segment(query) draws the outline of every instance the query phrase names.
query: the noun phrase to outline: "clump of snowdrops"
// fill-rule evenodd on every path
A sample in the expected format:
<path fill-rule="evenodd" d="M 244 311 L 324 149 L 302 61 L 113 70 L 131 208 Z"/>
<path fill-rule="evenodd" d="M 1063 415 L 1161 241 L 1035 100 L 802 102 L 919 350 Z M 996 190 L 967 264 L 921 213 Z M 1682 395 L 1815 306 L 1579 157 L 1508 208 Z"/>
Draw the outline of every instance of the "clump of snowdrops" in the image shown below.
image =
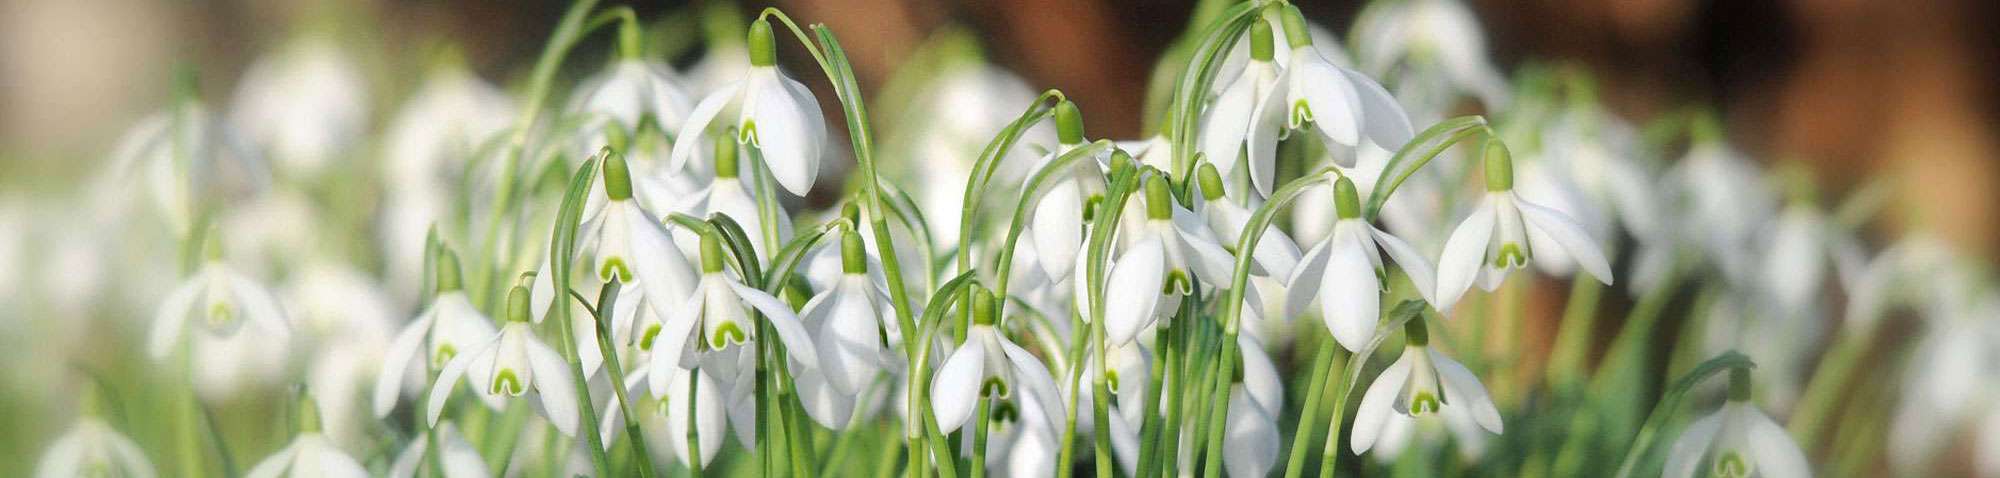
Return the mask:
<path fill-rule="evenodd" d="M 1148 137 L 1119 142 L 1086 134 L 1078 98 L 1033 88 L 983 60 L 964 33 L 940 32 L 876 98 L 865 98 L 834 31 L 768 9 L 748 20 L 723 7 L 664 24 L 707 31 L 706 54 L 689 70 L 670 65 L 629 7 L 571 6 L 522 86 L 506 92 L 445 60 L 377 128 L 365 78 L 335 37 L 301 40 L 252 67 L 226 114 L 211 111 L 191 83 L 121 140 L 103 175 L 57 215 L 9 203 L 8 272 L 54 279 L 5 287 L 39 329 L 90 319 L 85 343 L 131 349 L 58 351 L 67 432 L 44 439 L 33 468 L 42 476 L 361 476 L 734 475 L 1285 476 L 1401 473 L 1504 476 L 1801 476 L 1933 471 L 1957 443 L 1972 443 L 1982 473 L 2000 473 L 1994 313 L 2000 301 L 1983 266 L 1918 233 L 1872 253 L 1862 237 L 1884 194 L 1870 186 L 1842 200 L 1825 197 L 1796 169 L 1761 170 L 1734 148 L 1712 115 L 1695 108 L 1635 127 L 1601 107 L 1588 77 L 1572 68 L 1526 65 L 1510 79 L 1489 63 L 1476 21 L 1456 0 L 1376 1 L 1341 42 L 1285 1 L 1205 1 L 1148 84 Z M 598 71 L 569 60 L 583 38 L 613 33 L 616 49 Z M 1531 324 L 1555 324 L 1546 346 L 1529 346 Z"/>

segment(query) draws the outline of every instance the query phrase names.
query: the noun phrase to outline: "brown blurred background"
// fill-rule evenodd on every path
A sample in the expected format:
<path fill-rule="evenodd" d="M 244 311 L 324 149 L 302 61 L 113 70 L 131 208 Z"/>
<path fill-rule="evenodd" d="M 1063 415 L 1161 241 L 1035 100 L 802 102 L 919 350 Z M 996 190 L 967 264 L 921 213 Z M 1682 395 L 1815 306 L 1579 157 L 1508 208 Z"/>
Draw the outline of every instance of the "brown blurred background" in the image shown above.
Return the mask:
<path fill-rule="evenodd" d="M 1984 0 L 1513 0 L 1469 0 L 1487 30 L 1496 60 L 1504 69 L 1528 60 L 1571 61 L 1596 73 L 1610 107 L 1636 122 L 1693 104 L 1713 103 L 1724 116 L 1736 143 L 1765 162 L 1784 159 L 1812 164 L 1826 191 L 1839 194 L 1875 175 L 1890 175 L 1901 187 L 1892 222 L 1936 229 L 1970 251 L 1990 258 L 1996 246 L 2000 139 L 1995 67 L 2000 63 L 1999 2 Z M 0 0 L 0 171 L 7 190 L 51 188 L 69 182 L 103 157 L 109 141 L 141 115 L 164 104 L 170 70 L 180 61 L 198 65 L 207 97 L 225 99 L 243 66 L 303 26 L 330 28 L 385 55 L 361 55 L 370 68 L 378 119 L 414 85 L 422 56 L 411 51 L 445 40 L 460 45 L 476 70 L 495 82 L 516 82 L 541 46 L 566 2 L 469 0 L 316 2 L 309 0 Z M 1185 26 L 1193 2 L 1161 0 L 788 0 L 775 3 L 802 21 L 830 23 L 852 53 L 864 87 L 879 87 L 928 33 L 959 24 L 984 37 L 991 59 L 1021 74 L 1038 87 L 1061 88 L 1080 101 L 1093 136 L 1137 138 L 1147 67 Z M 1362 1 L 1302 1 L 1301 8 L 1314 20 L 1344 34 Z M 687 10 L 688 1 L 634 3 L 645 19 Z M 593 38 L 571 72 L 589 72 L 608 38 Z M 746 12 L 771 4 L 751 1 Z"/>

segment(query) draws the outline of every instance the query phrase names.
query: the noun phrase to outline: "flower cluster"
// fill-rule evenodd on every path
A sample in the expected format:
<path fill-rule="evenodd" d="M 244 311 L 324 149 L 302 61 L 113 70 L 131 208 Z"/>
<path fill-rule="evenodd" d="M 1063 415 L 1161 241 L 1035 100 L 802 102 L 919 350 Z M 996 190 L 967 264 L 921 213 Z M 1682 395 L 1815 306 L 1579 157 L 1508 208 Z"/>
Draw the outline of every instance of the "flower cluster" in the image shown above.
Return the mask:
<path fill-rule="evenodd" d="M 372 143 L 366 76 L 331 37 L 285 49 L 247 74 L 227 116 L 210 113 L 191 85 L 165 111 L 137 124 L 93 188 L 78 242 L 50 233 L 57 283 L 77 283 L 71 299 L 49 294 L 53 314 L 85 317 L 91 297 L 142 294 L 144 355 L 138 359 L 169 391 L 92 383 L 89 397 L 160 393 L 163 401 L 93 399 L 37 466 L 42 476 L 152 475 L 154 461 L 190 476 L 651 476 L 683 469 L 821 475 L 873 466 L 910 475 L 1067 476 L 1088 463 L 1098 476 L 1299 476 L 1311 462 L 1320 470 L 1441 470 L 1489 475 L 1809 476 L 1815 468 L 1855 470 L 1841 457 L 1887 437 L 1896 470 L 1921 473 L 1974 423 L 1985 449 L 2000 445 L 1998 291 L 1973 263 L 1931 238 L 1908 239 L 1870 257 L 1859 232 L 1873 211 L 1867 197 L 1824 209 L 1809 180 L 1783 169 L 1766 174 L 1731 146 L 1703 113 L 1660 118 L 1662 135 L 1643 137 L 1593 98 L 1582 73 L 1525 65 L 1510 81 L 1488 59 L 1472 12 L 1455 0 L 1378 1 L 1345 46 L 1284 0 L 1218 2 L 1161 63 L 1157 134 L 1134 142 L 1086 135 L 1083 104 L 1055 89 L 1038 95 L 1001 68 L 980 62 L 963 39 L 939 38 L 908 83 L 926 86 L 889 100 L 892 120 L 879 146 L 868 108 L 838 39 L 824 25 L 802 28 L 776 9 L 739 19 L 726 7 L 710 12 L 709 52 L 691 69 L 650 50 L 632 9 L 578 1 L 562 19 L 524 92 L 506 92 L 446 61 L 396 111 Z M 1869 366 L 1887 317 L 1915 308 L 1925 319 L 1903 397 L 1876 383 Z M 565 93 L 557 72 L 580 39 L 600 29 L 617 30 L 613 59 Z M 296 424 L 281 444 L 234 449 L 229 424 L 279 413 Z M 118 408 L 167 420 L 159 442 L 134 442 L 113 425 Z M 1527 313 L 1552 316 L 1553 345 L 1526 347 Z M 1872 403 L 1897 403 L 1896 411 L 1833 426 L 1828 421 Z M 1527 305 L 1529 291 L 1569 288 L 1561 306 Z M 781 67 L 779 47 L 798 46 L 818 67 Z M 1720 403 L 1720 410 L 1682 425 L 1683 402 Z M 1826 449 L 1841 463 L 1810 464 L 1807 451 Z M 1681 431 L 1666 447 L 1654 438 L 1662 427 Z M 1728 372 L 1727 392 L 1701 384 Z"/>

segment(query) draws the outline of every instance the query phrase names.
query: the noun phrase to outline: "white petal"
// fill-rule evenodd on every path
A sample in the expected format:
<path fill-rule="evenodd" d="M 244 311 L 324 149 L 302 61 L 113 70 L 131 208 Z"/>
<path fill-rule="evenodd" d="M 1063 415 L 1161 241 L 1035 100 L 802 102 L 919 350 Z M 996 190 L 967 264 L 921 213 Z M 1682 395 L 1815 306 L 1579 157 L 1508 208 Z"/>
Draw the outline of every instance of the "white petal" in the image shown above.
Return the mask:
<path fill-rule="evenodd" d="M 1446 394 L 1447 406 L 1464 407 L 1471 417 L 1483 428 L 1497 434 L 1503 432 L 1503 423 L 1495 405 L 1487 391 L 1472 372 L 1463 365 L 1435 349 L 1428 349 L 1433 365 L 1439 374 Z"/>
<path fill-rule="evenodd" d="M 1243 371 L 1242 386 L 1254 403 L 1268 414 L 1275 415 L 1283 409 L 1285 396 L 1281 379 L 1273 362 L 1263 351 L 1263 345 L 1247 335 L 1240 335 L 1238 339 Z"/>
<path fill-rule="evenodd" d="M 1350 439 L 1350 448 L 1357 455 L 1362 454 L 1372 447 L 1375 441 L 1382 431 L 1389 417 L 1397 413 L 1392 407 L 1397 394 L 1407 381 L 1411 372 L 1412 362 L 1407 353 L 1378 375 L 1366 391 L 1356 412 Z"/>
<path fill-rule="evenodd" d="M 1770 478 L 1806 478 L 1811 476 L 1810 466 L 1805 455 L 1784 429 L 1775 423 L 1766 415 L 1753 409 L 1746 409 L 1746 413 L 1738 417 L 1750 420 L 1746 431 L 1750 449 L 1748 452 L 1758 474 Z"/>
<path fill-rule="evenodd" d="M 1127 476 L 1135 476 L 1141 449 L 1138 432 L 1121 414 L 1113 413 L 1108 416 L 1109 428 L 1108 432 L 1111 436 L 1112 448 L 1121 471 Z"/>
<path fill-rule="evenodd" d="M 1379 317 L 1381 287 L 1364 249 L 1366 240 L 1355 226 L 1367 227 L 1361 224 L 1337 226 L 1330 240 L 1334 242 L 1328 253 L 1329 257 L 1319 293 L 1323 319 L 1330 333 L 1342 346 L 1350 351 L 1358 352 L 1372 340 Z"/>
<path fill-rule="evenodd" d="M 1257 100 L 1254 96 L 1256 79 L 1253 75 L 1241 75 L 1228 85 L 1216 99 L 1209 110 L 1200 135 L 1200 150 L 1223 177 L 1228 177 L 1239 160 Z"/>
<path fill-rule="evenodd" d="M 1028 352 L 1004 337 L 998 337 L 998 341 L 1013 369 L 1017 389 L 1025 390 L 1030 398 L 1037 403 L 1029 405 L 1042 407 L 1042 415 L 1047 421 L 1045 429 L 1054 430 L 1059 428 L 1059 417 L 1063 415 L 1063 406 L 1053 378 L 1044 364 Z"/>
<path fill-rule="evenodd" d="M 1446 314 L 1460 297 L 1472 286 L 1484 265 L 1487 245 L 1491 239 L 1495 220 L 1495 213 L 1489 201 L 1482 201 L 1473 214 L 1460 224 L 1447 241 L 1442 255 L 1438 262 L 1437 309 Z"/>
<path fill-rule="evenodd" d="M 1183 252 L 1197 278 L 1215 288 L 1226 289 L 1232 285 L 1235 261 L 1235 257 L 1206 234 L 1206 230 L 1196 231 L 1180 228 L 1177 220 L 1177 245 Z M 1189 214 L 1190 221 L 1199 221 Z M 1193 224 L 1200 226 L 1199 222 Z"/>
<path fill-rule="evenodd" d="M 671 155 L 669 169 L 676 171 L 682 170 L 690 159 L 699 154 L 704 155 L 708 153 L 703 147 L 710 139 L 706 137 L 705 131 L 715 118 L 732 100 L 736 99 L 739 86 L 735 84 L 730 84 L 710 94 L 697 104 L 684 127 L 679 131 Z"/>
<path fill-rule="evenodd" d="M 81 476 L 84 454 L 84 446 L 87 432 L 85 427 L 68 433 L 54 441 L 43 455 L 36 468 L 36 478 L 69 478 Z"/>
<path fill-rule="evenodd" d="M 842 430 L 846 428 L 854 412 L 854 398 L 847 394 L 843 394 L 830 385 L 823 375 L 814 373 L 806 373 L 794 376 L 797 391 L 802 406 L 813 420 L 826 427 L 835 430 Z"/>
<path fill-rule="evenodd" d="M 1257 406 L 1244 393 L 1234 393 L 1229 400 L 1225 431 L 1225 436 L 1229 444 L 1225 449 L 1223 459 L 1229 475 L 1251 477 L 1266 476 L 1276 463 L 1280 445 L 1280 436 L 1273 419 Z"/>
<path fill-rule="evenodd" d="M 1393 96 L 1374 80 L 1357 71 L 1335 66 L 1349 81 L 1357 95 L 1359 116 L 1362 122 L 1362 133 L 1375 144 L 1392 151 L 1399 149 L 1413 137 L 1414 131 L 1407 114 Z"/>
<path fill-rule="evenodd" d="M 1353 87 L 1340 70 L 1315 53 L 1302 58 L 1293 58 L 1291 69 L 1286 70 L 1291 79 L 1287 111 L 1299 100 L 1305 101 L 1311 111 L 1314 126 L 1332 142 L 1342 145 L 1356 145 L 1359 139 L 1359 126 L 1357 122 L 1358 97 Z"/>
<path fill-rule="evenodd" d="M 566 361 L 554 349 L 538 340 L 531 340 L 528 345 L 529 363 L 535 378 L 534 386 L 540 396 L 542 408 L 551 424 L 566 436 L 576 437 L 579 418 L 578 399 L 575 388 L 575 379 Z"/>
<path fill-rule="evenodd" d="M 1124 254 L 1112 267 L 1104 290 L 1105 330 L 1111 345 L 1122 345 L 1130 342 L 1140 330 L 1153 321 L 1164 285 L 1164 254 L 1162 245 L 1157 238 L 1147 238 Z M 1085 299 L 1080 297 L 1078 306 L 1087 305 Z"/>
<path fill-rule="evenodd" d="M 939 368 L 933 381 L 930 397 L 935 419 L 943 433 L 950 433 L 957 430 L 969 420 L 979 396 L 984 375 L 985 348 L 969 336 L 967 342 L 954 351 Z"/>
<path fill-rule="evenodd" d="M 401 393 L 409 365 L 416 357 L 426 334 L 430 329 L 435 316 L 427 313 L 414 320 L 395 336 L 385 353 L 372 396 L 373 415 L 378 418 L 386 417 L 393 409 Z"/>
<path fill-rule="evenodd" d="M 649 371 L 649 388 L 654 396 L 667 396 L 669 383 L 675 372 L 688 364 L 684 363 L 690 351 L 688 345 L 699 337 L 692 337 L 700 319 L 703 302 L 697 297 L 682 301 L 675 315 L 657 317 L 663 325 L 661 333 L 655 337 Z M 651 309 L 657 312 L 658 306 Z"/>
<path fill-rule="evenodd" d="M 438 419 L 455 386 L 473 362 L 486 359 L 493 353 L 499 341 L 497 337 L 483 345 L 473 353 L 455 356 L 440 372 L 429 393 L 429 402 L 426 406 L 426 417 L 428 425 L 435 427 Z"/>
<path fill-rule="evenodd" d="M 249 323 L 254 324 L 281 338 L 289 335 L 290 327 L 281 308 L 269 290 L 245 276 L 233 271 L 227 274 L 235 298 L 243 307 Z"/>
<path fill-rule="evenodd" d="M 171 293 L 163 303 L 154 318 L 152 329 L 148 336 L 148 353 L 155 359 L 165 358 L 172 353 L 182 334 L 189 316 L 195 313 L 193 303 L 202 290 L 206 281 L 196 277 L 191 279 Z"/>
<path fill-rule="evenodd" d="M 1078 254 L 1083 234 L 1083 201 L 1081 188 L 1071 180 L 1064 179 L 1048 186 L 1032 213 L 1032 225 L 1029 230 L 1040 264 L 1052 279 L 1061 279 L 1071 274 L 1070 266 Z"/>
<path fill-rule="evenodd" d="M 1376 244 L 1393 259 L 1418 290 L 1420 296 L 1435 307 L 1437 303 L 1435 274 L 1431 265 L 1427 258 L 1413 246 L 1388 232 L 1369 226 L 1369 230 Z"/>
<path fill-rule="evenodd" d="M 871 382 L 879 370 L 880 314 L 866 295 L 872 287 L 865 283 L 852 283 L 846 290 L 860 293 L 837 299 L 830 314 L 820 326 L 823 331 L 819 338 L 826 343 L 816 344 L 821 350 L 820 364 L 828 382 L 843 394 L 852 395 L 858 393 Z"/>
<path fill-rule="evenodd" d="M 783 188 L 794 195 L 803 196 L 810 191 L 817 177 L 821 153 L 826 134 L 823 117 L 817 102 L 803 86 L 779 73 L 762 87 L 746 93 L 757 97 L 750 103 L 754 108 L 753 115 L 756 122 L 757 145 L 772 175 Z"/>
<path fill-rule="evenodd" d="M 645 295 L 654 304 L 654 308 L 670 310 L 677 308 L 681 299 L 690 296 L 695 280 L 694 267 L 658 219 L 636 207 L 623 208 L 628 216 L 626 220 L 634 272 Z"/>
<path fill-rule="evenodd" d="M 1555 210 L 1524 201 L 1516 201 L 1529 228 L 1546 234 L 1555 241 L 1560 248 L 1571 256 L 1588 272 L 1606 285 L 1613 284 L 1613 276 L 1609 265 L 1598 245 L 1577 222 Z M 1531 248 L 1540 249 L 1548 246 L 1544 244 L 1530 244 Z"/>
<path fill-rule="evenodd" d="M 141 448 L 130 438 L 122 434 L 107 429 L 100 437 L 118 468 L 129 476 L 135 478 L 151 478 L 155 476 L 154 467 Z"/>
<path fill-rule="evenodd" d="M 1663 477 L 1684 478 L 1694 477 L 1701 464 L 1702 458 L 1707 452 L 1722 426 L 1724 413 L 1719 411 L 1703 417 L 1691 423 L 1673 444 L 1663 469 Z"/>
<path fill-rule="evenodd" d="M 1275 171 L 1278 139 L 1286 127 L 1287 113 L 1287 82 L 1277 81 L 1263 98 L 1256 99 L 1256 107 L 1253 111 L 1250 128 L 1245 143 L 1251 182 L 1259 197 L 1268 197 L 1275 186 Z"/>
<path fill-rule="evenodd" d="M 292 465 L 294 457 L 299 453 L 299 444 L 295 442 L 266 458 L 248 471 L 245 478 L 278 478 Z"/>
<path fill-rule="evenodd" d="M 1289 318 L 1305 314 L 1307 308 L 1319 294 L 1321 282 L 1325 277 L 1324 272 L 1331 256 L 1330 251 L 1333 241 L 1331 235 L 1317 243 L 1305 253 L 1291 272 L 1291 276 L 1286 282 L 1286 299 L 1283 314 Z"/>
<path fill-rule="evenodd" d="M 805 329 L 788 305 L 766 292 L 731 281 L 728 285 L 742 300 L 763 314 L 784 344 L 791 359 L 799 362 L 810 368 L 817 368 L 818 360 L 818 353 Z"/>

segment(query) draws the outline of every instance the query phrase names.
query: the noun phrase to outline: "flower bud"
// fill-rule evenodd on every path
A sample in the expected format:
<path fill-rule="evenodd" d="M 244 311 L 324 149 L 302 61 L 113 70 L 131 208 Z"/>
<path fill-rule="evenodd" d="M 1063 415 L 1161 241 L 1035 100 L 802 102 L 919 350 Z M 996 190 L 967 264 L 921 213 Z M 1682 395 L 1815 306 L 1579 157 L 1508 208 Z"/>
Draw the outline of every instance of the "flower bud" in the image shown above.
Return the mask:
<path fill-rule="evenodd" d="M 508 294 L 505 312 L 508 322 L 528 322 L 532 316 L 531 293 L 528 287 L 516 285 L 512 288 Z"/>
<path fill-rule="evenodd" d="M 1248 33 L 1251 47 L 1251 58 L 1256 61 L 1269 62 L 1274 59 L 1274 39 L 1270 24 L 1261 19 L 1253 22 Z"/>
<path fill-rule="evenodd" d="M 720 273 L 724 267 L 724 257 L 718 234 L 702 234 L 700 241 L 700 260 L 701 272 L 705 274 L 714 273 Z"/>
<path fill-rule="evenodd" d="M 1204 199 L 1211 201 L 1217 201 L 1222 199 L 1226 193 L 1223 182 L 1218 171 L 1212 163 L 1203 163 L 1197 171 L 1197 181 Z"/>
<path fill-rule="evenodd" d="M 992 326 L 997 322 L 996 299 L 992 292 L 984 288 L 976 288 L 972 298 L 972 313 L 974 324 Z"/>
<path fill-rule="evenodd" d="M 843 272 L 847 274 L 862 274 L 867 272 L 866 252 L 861 235 L 851 229 L 847 229 L 842 233 L 841 245 Z"/>
<path fill-rule="evenodd" d="M 1160 175 L 1149 175 L 1145 180 L 1144 190 L 1148 219 L 1161 220 L 1171 219 L 1172 213 L 1173 200 L 1166 180 Z"/>

